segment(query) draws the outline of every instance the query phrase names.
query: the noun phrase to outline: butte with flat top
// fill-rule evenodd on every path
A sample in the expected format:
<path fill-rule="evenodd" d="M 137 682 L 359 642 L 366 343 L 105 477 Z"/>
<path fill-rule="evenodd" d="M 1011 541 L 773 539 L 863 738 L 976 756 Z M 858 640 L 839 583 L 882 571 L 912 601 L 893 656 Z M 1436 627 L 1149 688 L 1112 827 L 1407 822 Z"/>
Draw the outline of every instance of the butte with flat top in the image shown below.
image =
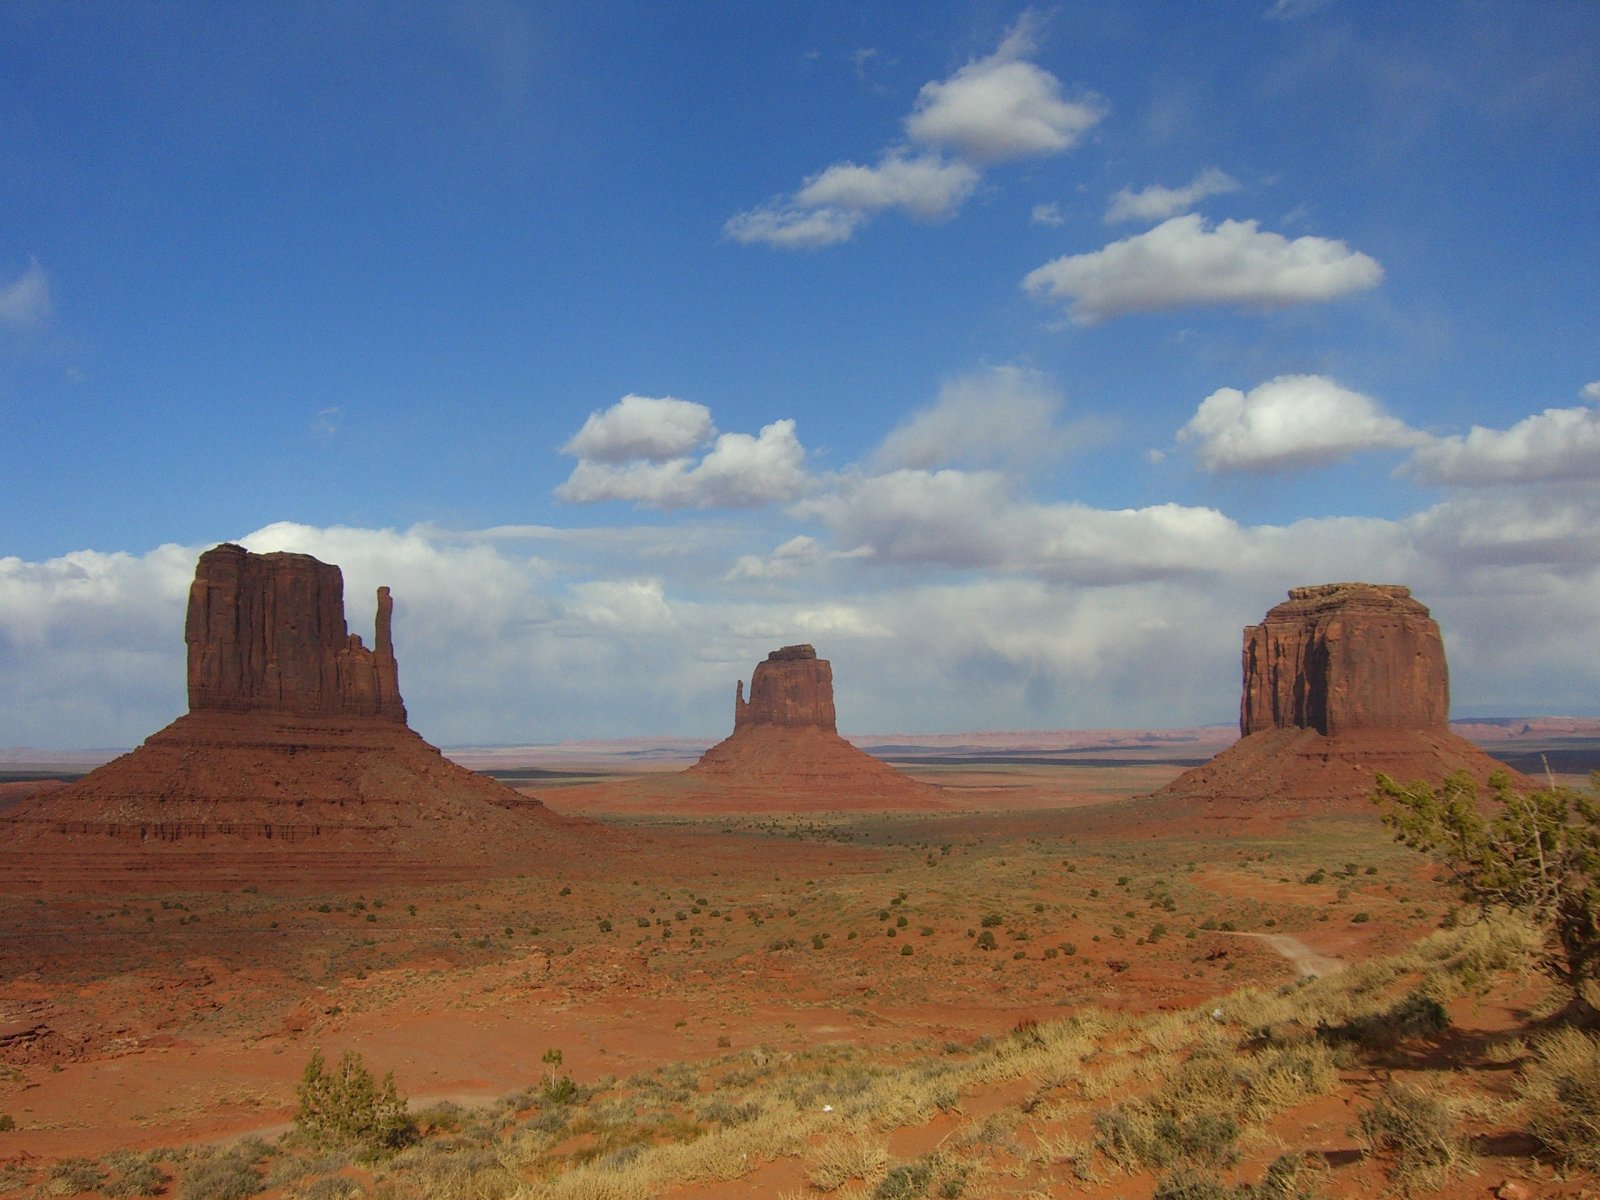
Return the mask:
<path fill-rule="evenodd" d="M 1506 771 L 1521 786 L 1532 783 L 1448 730 L 1449 684 L 1442 638 L 1437 623 L 1406 586 L 1349 582 L 1295 588 L 1256 625 L 1244 629 L 1239 741 L 1204 764 L 1182 774 L 1155 795 L 1231 805 L 1282 802 L 1299 811 L 1371 811 L 1368 801 L 1379 772 L 1404 781 L 1422 780 L 1435 783 L 1456 770 L 1466 770 L 1481 782 L 1495 771 Z"/>
<path fill-rule="evenodd" d="M 68 787 L 23 800 L 1 819 L 0 885 L 191 881 L 219 877 L 255 882 L 289 871 L 339 883 L 399 874 L 412 878 L 457 878 L 508 862 L 533 871 L 591 837 L 588 824 L 557 817 L 536 801 L 452 763 L 408 727 L 392 640 L 393 602 L 388 588 L 379 588 L 374 646 L 346 629 L 341 569 L 300 553 L 257 554 L 225 543 L 201 555 L 188 599 L 186 626 L 189 711 L 136 748 Z"/>
<path fill-rule="evenodd" d="M 941 803 L 938 787 L 910 778 L 851 744 L 837 733 L 831 664 L 803 643 L 774 650 L 752 672 L 748 700 L 741 680 L 735 691 L 733 734 L 710 748 L 683 774 L 686 780 L 705 781 L 754 809 L 776 806 L 788 808 L 938 807 Z"/>

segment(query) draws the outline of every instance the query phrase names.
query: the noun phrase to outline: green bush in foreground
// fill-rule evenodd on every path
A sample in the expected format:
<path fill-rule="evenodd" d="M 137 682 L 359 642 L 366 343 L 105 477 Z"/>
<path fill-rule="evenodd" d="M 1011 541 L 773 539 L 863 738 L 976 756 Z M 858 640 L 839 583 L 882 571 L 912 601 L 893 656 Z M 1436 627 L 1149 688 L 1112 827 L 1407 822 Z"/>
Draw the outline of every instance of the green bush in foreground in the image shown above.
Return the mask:
<path fill-rule="evenodd" d="M 336 1070 L 327 1070 L 322 1053 L 317 1048 L 307 1064 L 297 1088 L 296 1128 L 311 1142 L 322 1147 L 356 1145 L 371 1154 L 400 1148 L 415 1139 L 415 1126 L 407 1112 L 406 1101 L 398 1096 L 391 1071 L 379 1083 L 364 1065 L 359 1054 L 345 1052 Z"/>
<path fill-rule="evenodd" d="M 1423 782 L 1404 786 L 1381 774 L 1373 801 L 1387 807 L 1383 819 L 1402 843 L 1438 858 L 1447 868 L 1464 899 L 1484 909 L 1501 905 L 1527 915 L 1544 934 L 1546 947 L 1540 964 L 1566 988 L 1570 998 L 1565 1015 L 1576 1022 L 1600 1024 L 1600 1014 L 1587 992 L 1600 977 L 1600 771 L 1595 774 L 1597 794 L 1589 795 L 1556 786 L 1521 795 L 1513 791 L 1505 773 L 1497 773 L 1488 780 L 1493 802 L 1488 817 L 1479 807 L 1476 783 L 1464 770 L 1450 774 L 1437 791 Z"/>

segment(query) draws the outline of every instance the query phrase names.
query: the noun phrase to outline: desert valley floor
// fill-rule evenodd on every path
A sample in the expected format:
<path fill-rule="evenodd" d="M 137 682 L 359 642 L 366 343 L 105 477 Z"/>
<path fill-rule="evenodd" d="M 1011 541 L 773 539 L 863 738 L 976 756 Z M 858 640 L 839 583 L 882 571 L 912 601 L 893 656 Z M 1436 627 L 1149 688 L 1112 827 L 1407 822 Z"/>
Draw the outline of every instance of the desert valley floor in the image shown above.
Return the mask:
<path fill-rule="evenodd" d="M 1600 1194 L 1595 1177 L 1550 1163 L 1527 1135 L 1518 1078 L 1533 1056 L 1546 986 L 1524 968 L 1517 929 L 1473 922 L 1440 930 L 1452 896 L 1429 862 L 1395 843 L 1372 814 L 1206 816 L 1132 799 L 1172 779 L 1191 758 L 1124 750 L 1103 756 L 902 755 L 901 768 L 942 788 L 940 807 L 837 812 L 779 803 L 762 812 L 678 794 L 677 763 L 526 765 L 478 756 L 554 812 L 592 820 L 559 861 L 492 878 L 440 882 L 259 873 L 240 855 L 219 855 L 199 879 L 164 878 L 158 856 L 140 877 L 67 891 L 14 860 L 0 879 L 0 1110 L 0 1195 L 359 1196 L 1152 1196 L 1234 1196 L 1481 1195 L 1561 1197 Z M 314 1049 L 331 1059 L 353 1050 L 375 1074 L 391 1073 L 423 1136 L 415 1145 L 376 1159 L 314 1150 L 292 1132 L 297 1083 Z M 1394 1152 L 1372 1153 L 1360 1117 L 1399 1084 L 1446 1102 L 1460 1136 L 1459 1159 L 1404 1173 Z M 1169 1162 L 1128 1149 L 1140 1120 L 1189 1130 L 1176 1096 L 1227 1106 L 1234 1130 L 1211 1145 L 1195 1132 Z M 1225 1098 L 1193 1073 L 1225 1060 Z M 1413 1021 L 1427 1000 L 1449 1020 Z M 1563 770 L 1595 749 L 1573 741 Z"/>

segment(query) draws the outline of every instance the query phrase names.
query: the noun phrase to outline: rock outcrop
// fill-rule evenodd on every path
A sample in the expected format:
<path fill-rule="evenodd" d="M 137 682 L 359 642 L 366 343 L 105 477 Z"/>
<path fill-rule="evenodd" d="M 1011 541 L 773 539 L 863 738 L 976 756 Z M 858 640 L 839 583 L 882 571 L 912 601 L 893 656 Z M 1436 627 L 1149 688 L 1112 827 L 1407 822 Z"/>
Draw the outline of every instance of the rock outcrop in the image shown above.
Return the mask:
<path fill-rule="evenodd" d="M 1268 611 L 1261 624 L 1244 629 L 1241 737 L 1271 729 L 1308 728 L 1331 737 L 1354 730 L 1447 730 L 1449 703 L 1448 677 L 1440 628 L 1406 586 L 1340 583 L 1290 589 L 1289 600 Z"/>
<path fill-rule="evenodd" d="M 1260 624 L 1244 628 L 1239 741 L 1206 763 L 1181 775 L 1157 794 L 1223 805 L 1279 803 L 1299 811 L 1372 811 L 1368 801 L 1377 774 L 1436 783 L 1454 770 L 1466 770 L 1481 781 L 1504 766 L 1448 729 L 1448 676 L 1441 634 L 1428 609 L 1400 585 L 1338 583 L 1291 589 L 1288 601 L 1270 610 Z"/>
<path fill-rule="evenodd" d="M 346 629 L 341 568 L 306 555 L 286 553 L 252 554 L 236 544 L 223 544 L 201 555 L 190 591 L 185 631 L 188 654 L 189 710 L 258 711 L 314 715 L 371 716 L 406 723 L 406 712 L 399 691 L 391 628 L 393 604 L 388 587 L 378 588 L 374 647 L 370 649 Z"/>
<path fill-rule="evenodd" d="M 815 728 L 837 733 L 831 664 L 818 658 L 812 645 L 800 644 L 773 651 L 752 673 L 749 700 L 744 699 L 744 681 L 737 683 L 734 710 L 734 732 L 748 727 L 762 725 Z"/>
<path fill-rule="evenodd" d="M 0 853 L 0 886 L 136 879 L 143 883 L 224 879 L 254 882 L 285 873 L 339 883 L 400 875 L 412 879 L 460 878 L 510 866 L 522 871 L 567 858 L 592 836 L 587 823 L 564 820 L 503 784 L 455 765 L 407 726 L 392 638 L 393 601 L 387 588 L 379 588 L 376 635 L 371 649 L 346 629 L 340 568 L 301 554 L 255 554 L 229 543 L 202 554 L 190 594 L 186 626 L 190 712 L 72 785 L 22 800 L 0 818 L 0 837 L 25 853 Z"/>
<path fill-rule="evenodd" d="M 794 645 L 772 652 L 752 673 L 748 700 L 741 680 L 736 688 L 733 735 L 712 747 L 682 775 L 686 780 L 710 783 L 733 807 L 800 809 L 938 807 L 939 789 L 908 777 L 837 735 L 832 668 L 810 645 Z"/>

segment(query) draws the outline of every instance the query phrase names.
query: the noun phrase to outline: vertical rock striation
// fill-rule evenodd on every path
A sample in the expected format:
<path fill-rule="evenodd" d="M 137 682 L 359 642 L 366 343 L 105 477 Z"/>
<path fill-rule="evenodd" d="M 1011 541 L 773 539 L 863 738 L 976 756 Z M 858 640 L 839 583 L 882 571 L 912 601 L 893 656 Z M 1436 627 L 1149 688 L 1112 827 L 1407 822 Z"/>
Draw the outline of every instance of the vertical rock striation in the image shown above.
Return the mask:
<path fill-rule="evenodd" d="M 1331 736 L 1354 730 L 1448 730 L 1448 676 L 1441 634 L 1427 607 L 1412 598 L 1407 586 L 1340 583 L 1290 589 L 1289 600 L 1270 610 L 1260 624 L 1244 629 L 1240 733 L 1244 736 L 1271 729 L 1306 728 Z"/>
<path fill-rule="evenodd" d="M 736 687 L 734 731 L 757 725 L 819 728 L 831 733 L 837 733 L 831 664 L 818 658 L 812 645 L 800 644 L 773 651 L 752 673 L 749 700 L 744 699 L 743 680 Z"/>
<path fill-rule="evenodd" d="M 393 604 L 388 587 L 379 588 L 374 648 L 370 649 L 346 627 L 341 569 L 300 553 L 253 554 L 236 545 L 225 543 L 201 555 L 190 592 L 185 630 L 188 653 L 188 688 L 190 711 L 275 712 L 309 715 L 378 717 L 404 723 L 407 715 L 399 691 L 391 628 Z"/>

